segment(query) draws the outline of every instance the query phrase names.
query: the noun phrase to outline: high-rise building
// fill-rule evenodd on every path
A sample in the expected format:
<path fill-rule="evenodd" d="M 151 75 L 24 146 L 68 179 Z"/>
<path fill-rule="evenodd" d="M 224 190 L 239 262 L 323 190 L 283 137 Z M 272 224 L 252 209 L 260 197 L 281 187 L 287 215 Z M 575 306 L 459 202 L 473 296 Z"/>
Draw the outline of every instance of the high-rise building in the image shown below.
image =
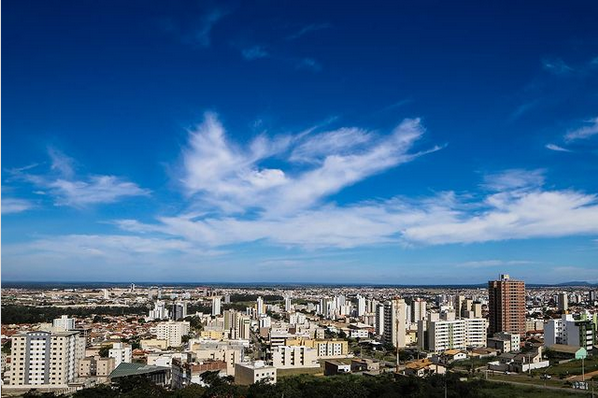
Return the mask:
<path fill-rule="evenodd" d="M 558 310 L 564 313 L 568 310 L 568 296 L 566 292 L 562 292 L 558 294 L 558 300 L 557 298 L 558 304 Z"/>
<path fill-rule="evenodd" d="M 265 314 L 264 301 L 262 297 L 260 295 L 257 299 L 257 314 L 258 316 L 264 314 Z"/>
<path fill-rule="evenodd" d="M 357 316 L 360 317 L 364 315 L 365 314 L 366 306 L 366 298 L 358 294 L 356 298 L 357 298 Z"/>
<path fill-rule="evenodd" d="M 249 317 L 245 316 L 241 316 L 238 318 L 237 325 L 237 337 L 240 339 L 249 340 L 250 338 L 250 332 L 251 320 Z"/>
<path fill-rule="evenodd" d="M 174 321 L 183 319 L 188 316 L 187 315 L 187 302 L 185 301 L 180 301 L 173 304 L 171 314 L 171 319 L 176 320 Z"/>
<path fill-rule="evenodd" d="M 212 316 L 219 316 L 221 313 L 221 297 L 214 297 L 212 301 Z"/>
<path fill-rule="evenodd" d="M 502 274 L 499 280 L 488 282 L 489 298 L 489 323 L 488 334 L 491 336 L 498 332 L 517 333 L 521 335 L 525 335 L 525 282 L 511 279 L 508 274 Z"/>
<path fill-rule="evenodd" d="M 285 311 L 287 312 L 291 312 L 292 308 L 292 300 L 290 296 L 286 296 L 285 299 Z"/>
<path fill-rule="evenodd" d="M 148 318 L 151 320 L 158 320 L 167 319 L 169 316 L 169 312 L 164 302 L 159 300 L 154 304 L 154 309 L 149 311 Z"/>
<path fill-rule="evenodd" d="M 70 318 L 69 319 L 67 315 L 62 315 L 61 318 L 54 319 L 53 322 L 53 328 L 57 331 L 67 331 L 75 329 L 75 319 Z"/>
<path fill-rule="evenodd" d="M 10 385 L 65 385 L 74 381 L 77 376 L 79 360 L 83 358 L 85 353 L 85 342 L 78 332 L 71 331 L 52 333 L 40 331 L 17 334 L 12 337 Z"/>
<path fill-rule="evenodd" d="M 406 311 L 407 307 L 404 299 L 394 299 L 385 303 L 384 308 L 384 324 L 383 339 L 386 344 L 390 344 L 401 349 L 406 346 Z"/>
<path fill-rule="evenodd" d="M 411 306 L 411 321 L 412 323 L 416 323 L 421 320 L 425 320 L 426 316 L 426 309 L 427 303 L 425 300 L 421 299 L 416 299 L 412 301 Z"/>
<path fill-rule="evenodd" d="M 456 295 L 453 302 L 453 306 L 455 313 L 456 318 L 461 318 L 461 314 L 462 314 L 465 297 L 461 295 Z"/>
<path fill-rule="evenodd" d="M 385 320 L 384 315 L 384 308 L 385 308 L 384 304 L 381 303 L 376 306 L 376 308 L 375 332 L 377 336 L 382 336 L 384 332 L 384 324 Z"/>

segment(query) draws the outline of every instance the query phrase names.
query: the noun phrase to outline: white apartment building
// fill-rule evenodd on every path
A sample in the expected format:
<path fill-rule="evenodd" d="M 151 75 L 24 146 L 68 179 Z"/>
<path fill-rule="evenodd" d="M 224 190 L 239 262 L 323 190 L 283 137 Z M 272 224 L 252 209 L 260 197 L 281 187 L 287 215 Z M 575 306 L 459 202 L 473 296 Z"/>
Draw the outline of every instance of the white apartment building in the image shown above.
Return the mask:
<path fill-rule="evenodd" d="M 148 318 L 151 320 L 158 320 L 167 319 L 169 316 L 169 312 L 165 305 L 166 304 L 162 301 L 158 300 L 154 305 L 154 309 L 149 311 Z"/>
<path fill-rule="evenodd" d="M 426 323 L 427 329 L 427 339 L 420 342 L 420 347 L 433 352 L 441 352 L 450 349 L 465 349 L 469 347 L 482 347 L 486 346 L 488 322 L 485 318 L 466 318 L 468 319 L 448 320 L 431 320 Z M 418 336 L 425 336 L 424 328 L 424 322 L 419 322 Z"/>
<path fill-rule="evenodd" d="M 579 319 L 581 320 L 575 320 L 572 314 L 565 314 L 559 319 L 554 319 L 550 320 L 545 324 L 544 333 L 545 346 L 550 347 L 555 344 L 562 344 L 574 346 L 583 347 L 590 351 L 594 345 L 594 329 L 591 320 Z"/>
<path fill-rule="evenodd" d="M 53 329 L 56 331 L 69 331 L 75 329 L 75 319 L 71 318 L 70 318 L 66 315 L 62 315 L 61 318 L 54 319 L 53 322 Z"/>
<path fill-rule="evenodd" d="M 263 299 L 260 295 L 257 299 L 257 315 L 259 316 L 263 314 L 265 314 L 264 300 Z"/>
<path fill-rule="evenodd" d="M 114 358 L 115 362 L 115 367 L 118 367 L 122 363 L 132 363 L 132 349 L 131 345 L 123 343 L 118 342 L 113 344 L 112 348 L 109 351 L 108 358 Z"/>
<path fill-rule="evenodd" d="M 362 295 L 357 295 L 357 316 L 360 317 L 364 315 L 366 311 L 366 298 L 361 296 Z"/>
<path fill-rule="evenodd" d="M 190 330 L 190 323 L 186 321 L 179 322 L 171 321 L 159 323 L 156 328 L 157 339 L 166 340 L 169 347 L 178 347 L 182 345 L 182 336 L 189 334 Z"/>
<path fill-rule="evenodd" d="M 425 300 L 421 299 L 414 299 L 411 305 L 411 321 L 412 323 L 416 323 L 421 320 L 425 320 L 426 318 L 426 311 L 427 303 Z"/>
<path fill-rule="evenodd" d="M 272 348 L 272 354 L 273 366 L 278 369 L 298 368 L 315 367 L 320 367 L 319 363 L 317 359 L 317 353 L 315 349 L 304 346 L 280 346 Z"/>
<path fill-rule="evenodd" d="M 12 343 L 10 385 L 21 386 L 53 385 L 64 386 L 74 381 L 77 376 L 79 360 L 84 357 L 85 349 L 85 342 L 78 332 L 61 332 L 53 333 L 38 331 L 18 334 L 12 337 Z"/>
<path fill-rule="evenodd" d="M 376 306 L 375 319 L 375 334 L 379 336 L 382 336 L 384 332 L 384 304 L 379 304 Z"/>
<path fill-rule="evenodd" d="M 214 297 L 212 303 L 212 316 L 219 316 L 221 313 L 221 297 Z"/>
<path fill-rule="evenodd" d="M 287 312 L 291 312 L 293 307 L 292 306 L 292 301 L 291 297 L 287 296 L 286 298 L 285 296 L 285 311 Z"/>

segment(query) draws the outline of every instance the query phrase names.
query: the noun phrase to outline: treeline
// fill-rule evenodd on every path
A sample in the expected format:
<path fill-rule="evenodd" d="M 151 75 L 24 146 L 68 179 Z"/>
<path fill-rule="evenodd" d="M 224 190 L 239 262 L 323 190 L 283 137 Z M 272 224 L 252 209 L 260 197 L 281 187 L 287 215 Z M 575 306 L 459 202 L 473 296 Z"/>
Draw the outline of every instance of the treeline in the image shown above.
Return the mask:
<path fill-rule="evenodd" d="M 137 315 L 146 315 L 148 310 L 146 306 L 112 307 L 108 306 L 88 307 L 55 307 L 49 306 L 39 307 L 15 305 L 2 305 L 1 310 L 1 324 L 8 324 L 34 323 L 47 322 L 51 322 L 53 319 L 58 318 L 62 315 L 66 315 L 74 317 L 86 317 L 92 315 L 100 316 Z"/>
<path fill-rule="evenodd" d="M 260 295 L 250 294 L 233 294 L 229 297 L 232 303 L 244 302 L 248 302 L 252 301 L 255 302 Z M 283 296 L 277 295 L 271 295 L 267 294 L 265 295 L 261 295 L 265 302 L 272 302 L 281 301 L 284 299 Z"/>
<path fill-rule="evenodd" d="M 93 388 L 81 390 L 71 396 L 75 398 L 123 398 L 146 397 L 185 398 L 213 398 L 217 397 L 238 398 L 265 398 L 274 397 L 297 398 L 365 398 L 396 397 L 424 398 L 446 397 L 450 398 L 507 397 L 524 396 L 531 393 L 539 394 L 539 389 L 487 382 L 480 380 L 466 382 L 460 380 L 457 375 L 449 374 L 445 377 L 436 375 L 425 378 L 407 377 L 386 374 L 378 376 L 365 376 L 347 375 L 331 377 L 322 377 L 303 375 L 280 378 L 276 385 L 259 383 L 249 386 L 232 385 L 230 378 L 210 377 L 210 387 L 202 387 L 196 384 L 174 391 L 169 391 L 153 384 L 139 376 L 120 379 L 115 386 L 101 385 Z M 543 397 L 554 397 L 567 396 L 566 392 L 542 390 Z M 42 396 L 30 391 L 25 397 Z"/>

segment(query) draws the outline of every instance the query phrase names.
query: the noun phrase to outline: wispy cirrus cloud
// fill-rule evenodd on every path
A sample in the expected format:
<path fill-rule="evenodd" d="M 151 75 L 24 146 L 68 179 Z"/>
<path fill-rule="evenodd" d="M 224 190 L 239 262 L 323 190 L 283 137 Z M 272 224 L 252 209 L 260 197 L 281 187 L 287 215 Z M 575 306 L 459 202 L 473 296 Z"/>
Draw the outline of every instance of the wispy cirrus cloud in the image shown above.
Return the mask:
<path fill-rule="evenodd" d="M 247 60 L 253 60 L 270 57 L 268 51 L 263 47 L 265 46 L 256 45 L 241 50 L 241 53 L 243 57 Z"/>
<path fill-rule="evenodd" d="M 234 217 L 192 217 L 187 216 L 159 217 L 156 223 L 149 224 L 131 220 L 119 220 L 115 223 L 124 230 L 137 233 L 155 233 L 184 238 L 209 247 L 260 241 L 286 246 L 297 246 L 307 248 L 348 248 L 387 244 L 428 245 L 465 244 L 533 238 L 551 238 L 580 235 L 594 235 L 598 233 L 598 197 L 574 191 L 549 191 L 536 190 L 527 192 L 517 191 L 492 194 L 475 201 L 460 197 L 450 191 L 432 198 L 416 201 L 399 198 L 380 202 L 368 202 L 342 207 L 332 204 L 291 214 L 273 217 L 244 218 Z"/>
<path fill-rule="evenodd" d="M 410 161 L 426 153 L 440 149 L 436 146 L 427 151 L 411 153 L 411 149 L 425 132 L 419 119 L 406 119 L 388 135 L 380 136 L 357 129 L 346 128 L 331 132 L 280 136 L 272 138 L 262 135 L 256 137 L 245 149 L 228 141 L 223 127 L 214 113 L 207 113 L 203 123 L 191 132 L 189 146 L 183 151 L 181 173 L 181 181 L 188 195 L 194 196 L 204 203 L 222 210 L 235 212 L 259 209 L 271 212 L 286 212 L 308 208 L 327 196 L 372 175 Z M 287 161 L 286 169 L 260 166 L 261 162 L 277 156 Z M 293 162 L 306 161 L 308 156 L 312 166 L 307 168 L 295 166 Z"/>
<path fill-rule="evenodd" d="M 84 207 L 90 205 L 105 203 L 114 203 L 124 198 L 138 196 L 146 196 L 150 194 L 149 190 L 140 188 L 137 184 L 128 181 L 120 177 L 108 175 L 90 175 L 86 177 L 78 177 L 73 168 L 74 160 L 53 147 L 49 148 L 48 152 L 51 159 L 51 172 L 47 174 L 34 174 L 29 169 L 16 169 L 11 171 L 12 176 L 31 183 L 42 193 L 46 193 L 54 198 L 54 204 L 58 206 Z"/>
<path fill-rule="evenodd" d="M 359 181 L 439 149 L 435 147 L 428 151 L 412 152 L 416 142 L 422 138 L 424 130 L 419 119 L 406 119 L 389 134 L 384 136 L 357 128 L 343 128 L 326 132 L 269 138 L 262 135 L 243 148 L 227 141 L 225 132 L 216 115 L 207 113 L 204 122 L 190 133 L 190 145 L 183 153 L 182 183 L 192 200 L 199 201 L 201 212 L 158 217 L 154 223 L 145 223 L 129 219 L 115 221 L 116 225 L 129 232 L 177 237 L 210 247 L 262 241 L 277 245 L 310 248 L 349 248 L 384 244 L 417 245 L 465 244 L 516 239 L 543 238 L 598 234 L 598 201 L 596 195 L 568 190 L 544 190 L 545 170 L 512 169 L 485 175 L 482 185 L 486 194 L 459 194 L 450 191 L 428 198 L 416 200 L 397 197 L 389 200 L 361 202 L 342 206 L 326 201 L 329 196 Z M 278 157 L 278 164 L 288 164 L 285 168 L 268 168 L 260 165 L 272 157 Z M 298 162 L 303 167 L 297 168 L 293 165 Z"/>
<path fill-rule="evenodd" d="M 485 175 L 482 187 L 494 191 L 504 191 L 520 189 L 536 188 L 544 184 L 545 178 L 545 171 L 541 169 L 532 170 L 522 169 L 511 169 L 495 173 L 490 173 Z"/>
<path fill-rule="evenodd" d="M 9 214 L 20 213 L 30 209 L 34 207 L 33 203 L 28 200 L 16 198 L 11 198 L 3 196 L 1 202 L 1 214 Z"/>
<path fill-rule="evenodd" d="M 551 59 L 544 59 L 542 62 L 543 69 L 553 74 L 558 75 L 565 75 L 574 72 L 574 69 L 565 63 L 562 59 L 558 58 Z"/>
<path fill-rule="evenodd" d="M 194 33 L 193 37 L 196 43 L 203 47 L 209 47 L 211 44 L 211 34 L 214 27 L 219 21 L 229 13 L 225 9 L 216 8 L 209 11 L 202 16 L 200 20 L 199 26 Z"/>
<path fill-rule="evenodd" d="M 598 134 L 598 117 L 594 117 L 585 121 L 583 126 L 571 130 L 565 134 L 564 138 L 566 142 L 569 142 L 586 139 L 590 138 Z"/>
<path fill-rule="evenodd" d="M 573 152 L 573 151 L 555 144 L 549 143 L 550 144 L 546 144 L 545 147 L 546 148 L 553 151 L 562 152 Z"/>
<path fill-rule="evenodd" d="M 292 41 L 298 39 L 303 36 L 309 33 L 314 32 L 325 29 L 331 28 L 332 26 L 331 24 L 327 23 L 320 23 L 318 24 L 311 24 L 304 26 L 300 29 L 294 33 L 286 37 L 286 40 Z"/>
<path fill-rule="evenodd" d="M 458 268 L 477 268 L 498 267 L 513 266 L 534 264 L 537 262 L 526 260 L 499 260 L 493 259 L 495 260 L 486 260 L 470 261 L 458 264 L 457 265 Z"/>
<path fill-rule="evenodd" d="M 296 67 L 298 69 L 302 69 L 309 70 L 313 72 L 320 72 L 322 69 L 322 65 L 316 60 L 312 58 L 303 58 L 297 62 Z"/>

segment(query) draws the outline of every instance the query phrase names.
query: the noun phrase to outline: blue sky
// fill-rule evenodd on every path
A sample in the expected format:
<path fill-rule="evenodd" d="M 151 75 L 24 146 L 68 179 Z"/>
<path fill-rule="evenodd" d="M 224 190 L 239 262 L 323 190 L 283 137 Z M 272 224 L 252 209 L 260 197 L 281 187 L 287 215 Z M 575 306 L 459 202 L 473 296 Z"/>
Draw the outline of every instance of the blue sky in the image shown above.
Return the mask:
<path fill-rule="evenodd" d="M 480 283 L 504 271 L 529 282 L 598 281 L 598 31 L 596 2 L 544 2 L 541 8 L 524 2 L 457 2 L 371 2 L 343 4 L 314 2 L 163 2 L 20 1 L 4 5 L 3 18 L 2 276 L 4 280 L 103 281 L 163 281 L 435 283 Z"/>

